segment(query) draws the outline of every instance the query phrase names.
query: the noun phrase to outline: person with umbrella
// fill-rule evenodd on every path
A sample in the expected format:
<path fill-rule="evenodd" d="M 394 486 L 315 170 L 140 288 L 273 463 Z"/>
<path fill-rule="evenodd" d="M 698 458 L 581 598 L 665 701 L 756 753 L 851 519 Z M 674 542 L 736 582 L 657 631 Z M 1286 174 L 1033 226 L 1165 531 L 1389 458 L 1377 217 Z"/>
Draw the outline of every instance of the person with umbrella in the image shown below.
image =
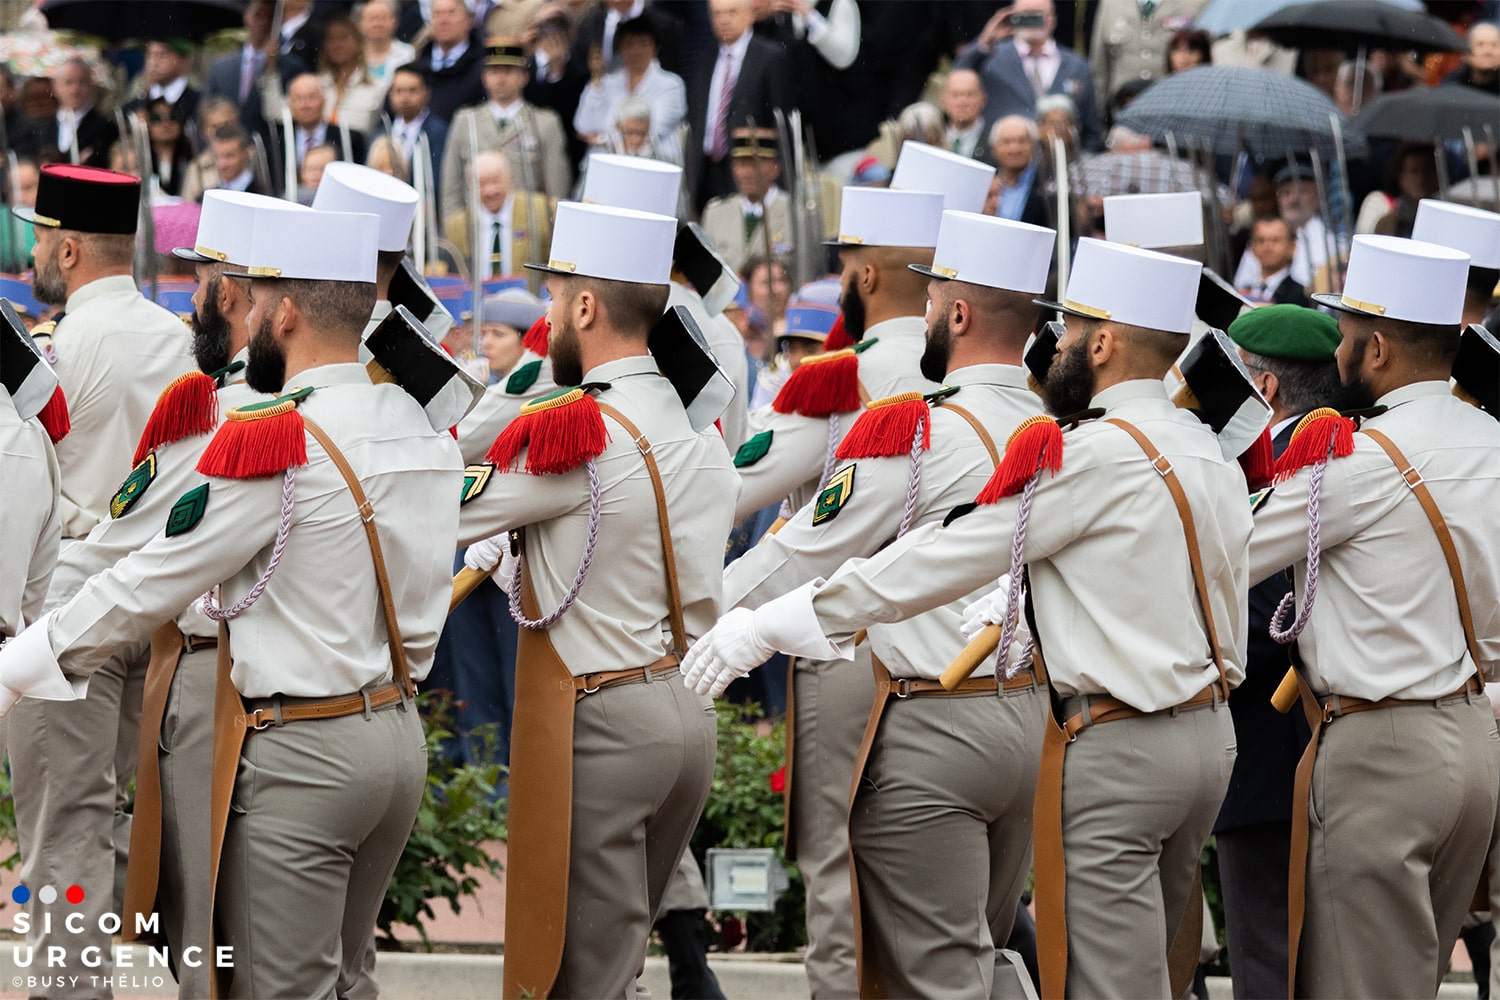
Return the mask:
<path fill-rule="evenodd" d="M 1500 96 L 1500 27 L 1491 22 L 1477 22 L 1467 31 L 1468 52 L 1464 59 L 1464 65 L 1445 79 L 1443 83 L 1464 85 L 1484 92 Z"/>

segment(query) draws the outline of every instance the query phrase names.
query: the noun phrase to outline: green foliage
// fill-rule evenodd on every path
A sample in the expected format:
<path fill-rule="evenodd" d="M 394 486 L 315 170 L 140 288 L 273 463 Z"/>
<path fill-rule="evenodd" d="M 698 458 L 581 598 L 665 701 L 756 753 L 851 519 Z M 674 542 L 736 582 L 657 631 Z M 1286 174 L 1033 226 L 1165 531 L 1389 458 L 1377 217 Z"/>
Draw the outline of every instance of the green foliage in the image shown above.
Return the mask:
<path fill-rule="evenodd" d="M 503 768 L 498 764 L 483 765 L 459 764 L 440 754 L 441 745 L 452 738 L 452 705 L 446 691 L 426 691 L 417 696 L 418 707 L 424 717 L 429 766 L 427 780 L 416 822 L 394 873 L 376 923 L 387 940 L 394 939 L 393 926 L 403 924 L 417 928 L 428 951 L 432 950 L 423 921 L 433 919 L 432 899 L 446 899 L 454 913 L 459 912 L 461 897 L 474 895 L 479 883 L 475 873 L 500 874 L 503 865 L 484 851 L 484 844 L 507 838 L 506 800 L 494 795 Z"/>
<path fill-rule="evenodd" d="M 12 850 L 9 855 L 0 859 L 0 868 L 11 872 L 19 864 L 20 858 L 18 848 L 17 826 L 10 773 L 7 767 L 0 767 L 0 843 L 11 845 Z"/>
<path fill-rule="evenodd" d="M 718 714 L 717 761 L 709 798 L 693 839 L 693 849 L 700 859 L 708 848 L 773 848 L 779 861 L 786 865 L 783 849 L 784 794 L 772 788 L 772 776 L 784 763 L 785 723 L 779 720 L 767 727 L 762 709 L 757 705 L 738 705 L 720 701 L 716 706 Z M 749 913 L 745 920 L 749 951 L 791 951 L 805 944 L 805 894 L 801 872 L 789 865 L 790 885 L 771 913 Z"/>

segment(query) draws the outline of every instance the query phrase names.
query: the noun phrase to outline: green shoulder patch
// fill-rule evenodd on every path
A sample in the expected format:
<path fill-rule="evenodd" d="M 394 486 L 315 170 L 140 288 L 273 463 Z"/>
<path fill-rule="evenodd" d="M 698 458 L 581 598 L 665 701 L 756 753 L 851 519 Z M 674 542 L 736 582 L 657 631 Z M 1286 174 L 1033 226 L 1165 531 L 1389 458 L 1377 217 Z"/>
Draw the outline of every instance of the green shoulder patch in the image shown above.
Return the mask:
<path fill-rule="evenodd" d="M 1274 487 L 1266 487 L 1249 494 L 1249 500 L 1252 513 L 1257 512 L 1270 498 L 1274 491 Z"/>
<path fill-rule="evenodd" d="M 109 507 L 112 520 L 120 518 L 139 500 L 156 476 L 157 464 L 154 452 L 149 452 L 141 462 L 137 464 L 111 499 Z"/>
<path fill-rule="evenodd" d="M 493 463 L 486 462 L 467 466 L 464 472 L 463 487 L 461 497 L 461 505 L 466 504 L 480 496 L 489 483 L 496 467 Z"/>
<path fill-rule="evenodd" d="M 506 382 L 505 389 L 506 394 L 518 394 L 524 392 L 532 387 L 539 377 L 542 362 L 539 358 L 519 367 L 512 372 Z"/>
<path fill-rule="evenodd" d="M 856 466 L 851 464 L 838 471 L 819 495 L 815 503 L 812 521 L 813 525 L 820 525 L 836 517 L 846 503 L 852 498 Z"/>
<path fill-rule="evenodd" d="M 307 386 L 272 399 L 236 407 L 229 411 L 230 419 L 234 419 L 234 415 L 241 415 L 240 419 L 254 419 L 265 416 L 273 416 L 295 407 L 313 393 L 315 387 Z"/>
<path fill-rule="evenodd" d="M 205 483 L 185 493 L 174 505 L 169 513 L 165 530 L 165 534 L 168 538 L 189 532 L 200 523 L 206 511 L 209 493 L 209 485 Z"/>
<path fill-rule="evenodd" d="M 924 396 L 925 401 L 931 404 L 940 402 L 959 393 L 961 386 L 944 386 L 932 392 L 928 393 Z"/>
<path fill-rule="evenodd" d="M 858 354 L 862 353 L 866 350 L 878 343 L 878 338 L 870 338 L 859 341 L 852 345 L 852 349 Z"/>
<path fill-rule="evenodd" d="M 771 447 L 774 431 L 768 430 L 757 434 L 746 440 L 736 452 L 733 458 L 733 464 L 735 468 L 740 468 L 752 466 L 766 455 Z"/>

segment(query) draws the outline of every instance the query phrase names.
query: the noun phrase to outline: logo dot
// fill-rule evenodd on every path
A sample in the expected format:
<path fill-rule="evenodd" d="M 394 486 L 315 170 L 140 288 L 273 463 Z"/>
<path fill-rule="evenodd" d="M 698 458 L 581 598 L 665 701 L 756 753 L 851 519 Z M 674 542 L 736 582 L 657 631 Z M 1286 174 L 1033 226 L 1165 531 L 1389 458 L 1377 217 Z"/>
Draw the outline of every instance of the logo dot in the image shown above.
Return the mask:
<path fill-rule="evenodd" d="M 37 895 L 40 902 L 45 905 L 51 905 L 57 898 L 57 889 L 49 884 L 40 888 Z"/>
<path fill-rule="evenodd" d="M 68 902 L 74 905 L 80 904 L 85 899 L 85 892 L 79 885 L 72 885 L 66 891 L 66 898 Z"/>
<path fill-rule="evenodd" d="M 14 902 L 19 905 L 24 905 L 30 900 L 31 894 L 29 889 L 23 884 L 19 884 L 11 891 L 11 897 Z"/>

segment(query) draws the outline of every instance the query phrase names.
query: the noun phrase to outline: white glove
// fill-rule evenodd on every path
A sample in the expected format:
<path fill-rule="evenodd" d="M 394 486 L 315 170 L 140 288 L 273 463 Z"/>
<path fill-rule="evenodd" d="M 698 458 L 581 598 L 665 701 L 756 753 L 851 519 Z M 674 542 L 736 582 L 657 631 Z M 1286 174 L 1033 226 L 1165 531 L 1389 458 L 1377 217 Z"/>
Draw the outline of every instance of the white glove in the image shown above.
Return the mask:
<path fill-rule="evenodd" d="M 517 557 L 513 555 L 508 544 L 504 548 L 503 554 L 491 577 L 497 586 L 505 593 L 509 595 L 514 576 Z"/>
<path fill-rule="evenodd" d="M 50 644 L 48 629 L 52 611 L 0 647 L 0 717 L 7 713 L 23 695 L 45 700 L 71 701 L 85 697 L 89 678 L 70 679 L 63 674 Z"/>
<path fill-rule="evenodd" d="M 997 588 L 964 607 L 960 631 L 966 641 L 970 640 L 986 626 L 1003 624 L 1009 594 L 1010 576 L 1007 574 L 1000 577 Z"/>
<path fill-rule="evenodd" d="M 504 555 L 509 551 L 509 533 L 501 533 L 473 543 L 465 550 L 464 563 L 468 569 L 486 573 L 494 571 L 500 564 Z"/>
<path fill-rule="evenodd" d="M 756 627 L 756 612 L 743 608 L 736 608 L 727 613 L 704 635 L 689 650 L 680 667 L 686 686 L 698 694 L 718 698 L 733 680 L 746 675 L 777 651 L 758 635 Z"/>

